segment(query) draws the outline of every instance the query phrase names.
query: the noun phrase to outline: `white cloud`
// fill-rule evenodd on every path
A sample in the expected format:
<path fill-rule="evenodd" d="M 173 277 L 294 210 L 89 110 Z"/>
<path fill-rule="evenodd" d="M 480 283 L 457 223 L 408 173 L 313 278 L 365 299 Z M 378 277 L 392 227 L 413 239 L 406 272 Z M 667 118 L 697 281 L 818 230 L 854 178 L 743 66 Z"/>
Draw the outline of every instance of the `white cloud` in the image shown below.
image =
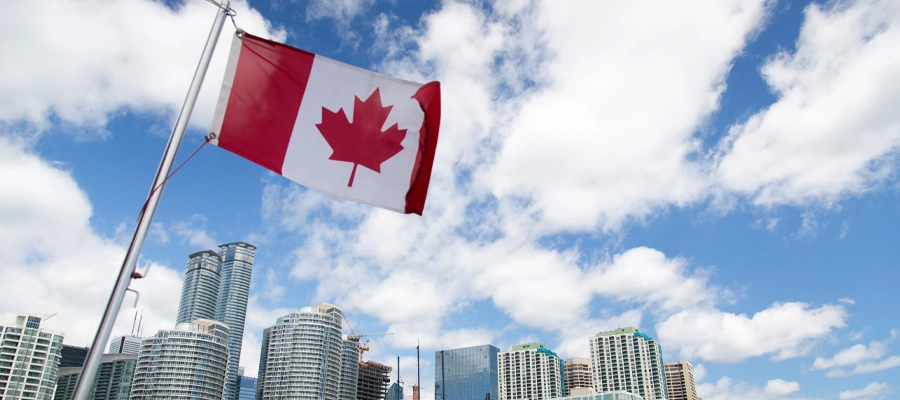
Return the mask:
<path fill-rule="evenodd" d="M 855 300 L 848 298 L 844 297 L 846 298 L 841 298 L 837 300 L 840 302 L 846 304 L 853 305 L 855 304 Z"/>
<path fill-rule="evenodd" d="M 793 236 L 798 239 L 808 237 L 814 238 L 817 236 L 818 222 L 814 213 L 812 212 L 805 212 L 801 215 L 802 219 L 801 227 Z"/>
<path fill-rule="evenodd" d="M 876 341 L 872 341 L 869 346 L 858 344 L 840 351 L 831 358 L 827 358 L 817 357 L 812 365 L 814 370 L 826 369 L 834 367 L 858 364 L 864 361 L 879 359 L 885 355 L 888 349 L 884 343 Z"/>
<path fill-rule="evenodd" d="M 842 391 L 839 394 L 839 400 L 879 400 L 887 397 L 885 396 L 894 392 L 890 385 L 886 383 L 873 382 L 864 388 L 856 390 Z"/>
<path fill-rule="evenodd" d="M 216 11 L 214 6 L 202 0 L 186 0 L 169 8 L 162 2 L 146 0 L 88 0 L 82 1 L 59 0 L 31 2 L 11 2 L 0 16 L 0 24 L 18 33 L 16 39 L 0 42 L 0 52 L 7 61 L 0 64 L 0 122 L 25 121 L 40 129 L 48 128 L 56 118 L 62 123 L 101 129 L 111 115 L 126 110 L 138 113 L 167 114 L 179 109 L 185 97 Z M 211 118 L 232 37 L 231 24 L 226 24 L 192 118 L 192 126 L 206 128 Z M 238 14 L 236 18 L 242 28 L 257 35 L 284 40 L 285 32 L 275 29 L 243 0 L 231 2 Z"/>
<path fill-rule="evenodd" d="M 680 349 L 681 357 L 690 358 L 698 357 L 706 361 L 721 363 L 735 363 L 750 357 L 772 354 L 773 359 L 778 360 L 797 357 L 807 353 L 816 341 L 826 336 L 836 328 L 844 327 L 847 314 L 843 307 L 835 305 L 823 305 L 815 309 L 804 303 L 775 303 L 769 308 L 759 312 L 750 317 L 744 314 L 738 314 L 706 309 L 692 309 L 679 312 L 661 321 L 655 328 L 662 342 Z"/>
<path fill-rule="evenodd" d="M 834 204 L 842 195 L 863 193 L 879 185 L 894 168 L 894 158 L 900 142 L 900 118 L 891 105 L 900 101 L 900 4 L 890 1 L 865 0 L 821 5 L 812 2 L 805 10 L 805 19 L 793 54 L 783 52 L 766 62 L 761 71 L 768 84 L 779 97 L 776 103 L 749 118 L 744 124 L 733 127 L 723 144 L 723 152 L 715 174 L 718 183 L 727 190 L 749 196 L 756 205 L 799 204 Z"/>
<path fill-rule="evenodd" d="M 848 371 L 841 369 L 833 369 L 827 372 L 825 376 L 832 377 L 841 377 L 871 373 L 894 368 L 900 366 L 900 355 L 895 355 L 880 361 L 865 362 L 856 365 L 853 369 Z"/>
<path fill-rule="evenodd" d="M 318 20 L 328 18 L 333 19 L 341 25 L 346 25 L 356 17 L 362 13 L 366 8 L 372 4 L 373 0 L 313 0 L 308 3 L 306 10 L 307 14 L 307 21 Z"/>
<path fill-rule="evenodd" d="M 781 379 L 776 379 L 768 381 L 764 388 L 759 387 L 745 382 L 734 382 L 730 377 L 723 377 L 714 383 L 707 383 L 697 384 L 697 391 L 699 396 L 706 400 L 773 400 L 802 399 L 798 397 L 789 396 L 800 389 L 799 383 L 791 381 L 785 381 Z"/>
<path fill-rule="evenodd" d="M 185 220 L 172 224 L 171 231 L 185 243 L 196 248 L 197 251 L 204 250 L 212 250 L 216 251 L 217 247 L 217 242 L 205 229 L 208 221 L 207 216 L 200 214 L 195 214 Z"/>

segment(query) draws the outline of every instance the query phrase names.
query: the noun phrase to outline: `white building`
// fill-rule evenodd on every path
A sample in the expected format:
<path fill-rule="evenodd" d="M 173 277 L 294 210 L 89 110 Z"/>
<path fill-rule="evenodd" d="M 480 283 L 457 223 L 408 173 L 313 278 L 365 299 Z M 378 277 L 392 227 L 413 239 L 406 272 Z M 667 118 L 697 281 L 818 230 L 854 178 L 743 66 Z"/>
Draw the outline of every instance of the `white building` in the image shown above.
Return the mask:
<path fill-rule="evenodd" d="M 593 394 L 575 395 L 554 400 L 643 400 L 641 396 L 623 391 L 615 391 L 617 392 L 597 393 Z"/>
<path fill-rule="evenodd" d="M 304 307 L 277 320 L 268 337 L 268 347 L 265 359 L 265 368 L 257 384 L 262 386 L 262 399 L 338 400 L 341 392 L 347 393 L 348 389 L 342 389 L 341 381 L 350 382 L 356 385 L 357 378 L 349 379 L 341 379 L 344 342 L 341 331 L 343 320 L 343 312 L 339 307 L 325 302 L 312 307 Z"/>
<path fill-rule="evenodd" d="M 668 398 L 660 344 L 652 338 L 642 333 L 638 329 L 631 327 L 626 327 L 607 332 L 602 332 L 589 339 L 593 374 L 593 388 L 598 393 L 618 391 L 625 391 L 638 395 L 647 400 L 664 399 Z"/>
<path fill-rule="evenodd" d="M 510 351 L 498 353 L 499 400 L 525 399 L 530 400 L 552 399 L 564 396 L 564 389 L 563 364 L 558 356 L 543 345 L 538 343 L 531 343 L 514 346 Z"/>
<path fill-rule="evenodd" d="M 142 340 L 140 337 L 128 335 L 114 337 L 109 344 L 108 353 L 113 354 L 132 354 L 137 355 L 140 351 Z"/>
<path fill-rule="evenodd" d="M 0 316 L 0 399 L 9 400 L 27 399 L 50 400 L 54 396 L 64 333 L 40 328 L 41 323 L 56 314 L 38 314 L 26 315 L 5 313 Z"/>
<path fill-rule="evenodd" d="M 668 400 L 700 400 L 696 392 L 694 377 L 691 364 L 687 361 L 682 360 L 675 362 L 666 362 L 664 365 L 666 380 L 666 384 L 668 392 Z"/>
<path fill-rule="evenodd" d="M 229 328 L 220 322 L 203 319 L 198 319 L 190 323 L 180 323 L 172 330 L 161 330 L 155 335 L 143 341 L 135 370 L 131 396 L 131 400 L 161 399 L 219 400 L 223 398 L 226 370 L 228 363 L 228 344 Z"/>

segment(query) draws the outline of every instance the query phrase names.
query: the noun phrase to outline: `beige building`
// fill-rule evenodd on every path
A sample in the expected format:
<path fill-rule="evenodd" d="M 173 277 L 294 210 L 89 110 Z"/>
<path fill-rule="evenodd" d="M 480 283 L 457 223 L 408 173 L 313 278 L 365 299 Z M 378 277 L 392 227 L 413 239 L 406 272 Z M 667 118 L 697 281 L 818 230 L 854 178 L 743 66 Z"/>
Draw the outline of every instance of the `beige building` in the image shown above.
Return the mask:
<path fill-rule="evenodd" d="M 679 361 L 675 362 L 667 362 L 664 364 L 665 368 L 666 384 L 668 391 L 668 400 L 700 400 L 696 392 L 694 377 L 691 364 L 687 361 Z"/>
<path fill-rule="evenodd" d="M 591 360 L 586 358 L 575 358 L 564 361 L 564 369 L 566 396 L 569 396 L 593 393 L 591 369 Z"/>

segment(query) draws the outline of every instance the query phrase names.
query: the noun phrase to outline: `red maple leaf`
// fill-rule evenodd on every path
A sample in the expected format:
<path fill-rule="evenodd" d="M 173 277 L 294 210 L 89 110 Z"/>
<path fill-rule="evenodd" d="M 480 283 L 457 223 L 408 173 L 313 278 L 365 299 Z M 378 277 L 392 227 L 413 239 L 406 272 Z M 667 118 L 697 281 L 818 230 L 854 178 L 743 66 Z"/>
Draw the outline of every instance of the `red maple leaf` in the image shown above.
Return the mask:
<path fill-rule="evenodd" d="M 352 187 L 357 166 L 361 165 L 380 174 L 380 165 L 400 152 L 403 148 L 401 144 L 406 134 L 406 129 L 399 129 L 396 123 L 385 131 L 381 130 L 393 106 L 383 107 L 379 89 L 376 89 L 365 101 L 361 101 L 359 97 L 355 97 L 353 116 L 353 123 L 349 121 L 343 109 L 333 112 L 323 107 L 322 112 L 322 122 L 316 125 L 318 129 L 333 151 L 329 159 L 353 163 L 353 168 L 347 187 Z"/>

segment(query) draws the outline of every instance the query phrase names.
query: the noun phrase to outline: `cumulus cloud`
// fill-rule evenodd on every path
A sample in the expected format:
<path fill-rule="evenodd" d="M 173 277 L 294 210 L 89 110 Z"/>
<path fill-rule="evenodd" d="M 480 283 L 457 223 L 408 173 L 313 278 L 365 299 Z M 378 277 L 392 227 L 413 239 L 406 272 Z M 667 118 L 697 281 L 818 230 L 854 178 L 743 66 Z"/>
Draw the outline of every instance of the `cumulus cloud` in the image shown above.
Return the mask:
<path fill-rule="evenodd" d="M 679 312 L 661 321 L 656 327 L 661 340 L 679 348 L 683 358 L 697 358 L 718 363 L 735 363 L 750 357 L 772 354 L 772 359 L 779 360 L 797 357 L 806 354 L 816 342 L 837 328 L 846 326 L 847 313 L 841 305 L 823 305 L 815 309 L 806 303 L 788 303 L 778 303 L 749 317 L 744 314 L 737 314 L 714 310 L 691 309 Z"/>
<path fill-rule="evenodd" d="M 826 376 L 831 377 L 842 377 L 870 373 L 893 368 L 900 366 L 900 354 L 881 359 L 889 353 L 889 346 L 896 338 L 896 330 L 892 330 L 889 339 L 882 341 L 871 341 L 868 346 L 863 344 L 857 344 L 839 351 L 832 358 L 817 357 L 812 365 L 812 370 L 823 370 L 827 369 Z M 845 368 L 850 366 L 854 367 L 849 370 Z"/>
<path fill-rule="evenodd" d="M 741 381 L 736 382 L 732 379 L 728 377 L 723 377 L 714 383 L 703 383 L 697 385 L 697 389 L 698 395 L 704 399 L 713 400 L 787 400 L 789 399 L 800 400 L 802 397 L 795 397 L 790 395 L 800 390 L 800 384 L 796 382 L 779 379 L 770 380 L 763 388 Z"/>
<path fill-rule="evenodd" d="M 782 52 L 766 62 L 761 69 L 762 75 L 778 98 L 777 102 L 749 118 L 745 123 L 733 127 L 722 147 L 721 159 L 715 172 L 715 179 L 725 190 L 747 196 L 757 205 L 798 204 L 821 204 L 829 206 L 840 200 L 841 196 L 863 193 L 881 184 L 894 170 L 897 147 L 900 143 L 900 118 L 891 105 L 900 100 L 900 5 L 892 1 L 866 0 L 824 4 L 812 3 L 806 8 L 802 28 L 793 53 Z"/>
<path fill-rule="evenodd" d="M 0 64 L 0 102 L 6 105 L 0 111 L 0 123 L 24 121 L 39 129 L 46 129 L 55 121 L 79 127 L 102 128 L 111 116 L 123 111 L 155 115 L 168 114 L 179 109 L 184 99 L 216 12 L 216 8 L 203 0 L 185 0 L 170 7 L 164 2 L 145 0 L 98 0 L 76 1 L 57 0 L 34 2 L 13 2 L 0 17 L 0 24 L 16 32 L 16 39 L 0 42 L 0 51 L 7 62 Z M 232 38 L 230 25 L 226 25 L 221 37 L 191 121 L 193 126 L 206 128 L 210 122 Z M 238 14 L 236 18 L 242 28 L 256 35 L 284 40 L 284 30 L 273 28 L 257 11 L 250 8 L 244 0 L 231 2 Z"/>
<path fill-rule="evenodd" d="M 873 382 L 864 388 L 855 390 L 841 391 L 839 394 L 839 400 L 878 400 L 885 399 L 887 395 L 894 392 L 893 388 L 887 383 Z"/>

